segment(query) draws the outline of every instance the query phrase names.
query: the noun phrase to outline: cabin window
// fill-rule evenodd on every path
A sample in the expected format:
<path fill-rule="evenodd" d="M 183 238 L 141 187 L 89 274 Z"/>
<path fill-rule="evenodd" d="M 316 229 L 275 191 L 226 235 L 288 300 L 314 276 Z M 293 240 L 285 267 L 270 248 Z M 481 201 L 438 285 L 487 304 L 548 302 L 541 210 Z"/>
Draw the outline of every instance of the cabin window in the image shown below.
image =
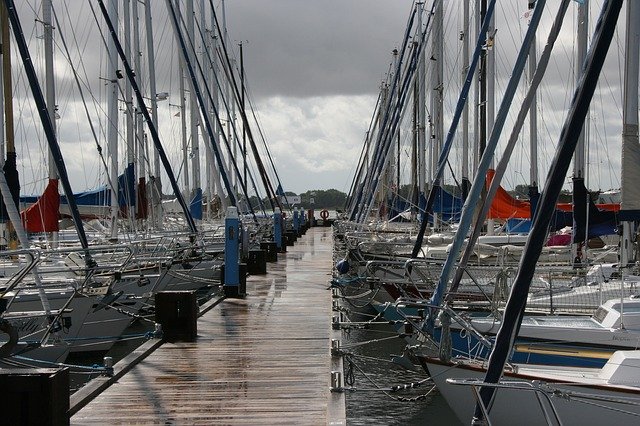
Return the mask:
<path fill-rule="evenodd" d="M 605 308 L 601 306 L 597 309 L 592 318 L 599 323 L 602 323 L 608 312 Z"/>

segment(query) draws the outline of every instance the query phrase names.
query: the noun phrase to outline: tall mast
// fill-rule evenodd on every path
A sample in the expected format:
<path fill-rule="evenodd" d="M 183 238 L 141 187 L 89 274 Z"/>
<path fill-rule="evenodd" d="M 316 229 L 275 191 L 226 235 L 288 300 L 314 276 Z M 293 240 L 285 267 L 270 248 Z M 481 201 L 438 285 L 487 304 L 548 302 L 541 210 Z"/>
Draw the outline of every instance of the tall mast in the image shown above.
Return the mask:
<path fill-rule="evenodd" d="M 243 44 L 241 41 L 239 44 L 240 64 L 240 77 L 241 103 L 240 108 L 245 112 L 245 97 L 244 74 Z M 246 141 L 246 128 L 247 124 L 244 119 L 242 122 L 242 147 L 243 152 L 244 164 L 243 176 L 245 184 L 249 181 L 247 179 L 248 167 L 248 155 Z M 249 202 L 247 199 L 247 203 Z"/>
<path fill-rule="evenodd" d="M 638 102 L 638 86 L 640 34 L 640 1 L 627 1 L 626 47 L 624 77 L 623 102 L 622 157 L 622 190 L 621 213 L 623 230 L 620 255 L 622 267 L 634 262 L 632 238 L 634 232 L 633 225 L 640 215 L 640 189 L 637 183 L 640 176 L 638 166 L 640 157 Z"/>
<path fill-rule="evenodd" d="M 574 227 L 578 225 L 575 220 L 576 215 L 588 215 L 587 205 L 576 205 L 576 188 L 585 186 L 585 133 L 589 128 L 589 119 L 587 114 L 578 139 L 573 159 L 573 201 Z M 575 80 L 579 81 L 583 72 L 583 67 L 587 54 L 587 39 L 588 35 L 589 15 L 588 2 L 582 2 L 578 4 L 577 27 L 577 48 L 575 72 Z M 582 260 L 581 248 L 583 241 L 575 241 L 572 245 L 572 257 L 575 263 L 580 263 Z M 589 217 L 587 217 L 585 223 L 588 228 Z M 588 230 L 585 234 L 585 240 L 588 239 Z M 587 191 L 587 204 L 589 199 L 588 190 Z M 575 228 L 574 234 L 578 232 Z"/>
<path fill-rule="evenodd" d="M 55 135 L 56 128 L 55 126 L 56 120 L 55 116 L 56 114 L 55 81 L 53 63 L 53 32 L 52 9 L 52 0 L 44 0 L 42 4 L 42 10 L 44 38 L 45 74 L 45 92 L 47 107 L 51 122 L 54 123 L 53 130 Z M 48 176 L 49 180 L 56 180 L 56 187 L 57 185 L 58 174 L 53 155 L 48 150 Z M 57 247 L 58 231 L 52 231 L 52 246 Z"/>
<path fill-rule="evenodd" d="M 127 207 L 127 216 L 129 217 L 130 223 L 135 224 L 133 220 L 135 216 L 135 208 L 136 202 L 134 194 L 135 176 L 134 164 L 135 160 L 135 144 L 134 121 L 134 113 L 132 91 L 131 85 L 127 79 L 125 79 L 125 103 L 126 109 L 125 113 L 126 121 L 126 128 L 127 166 L 125 170 L 124 181 L 125 189 L 124 187 L 125 200 Z M 124 39 L 124 49 L 127 60 L 133 64 L 131 52 L 131 0 L 123 0 Z"/>
<path fill-rule="evenodd" d="M 187 93 L 185 87 L 185 78 L 187 78 L 184 71 L 187 66 L 181 56 L 178 62 L 179 92 L 180 92 L 180 102 L 179 106 L 180 110 L 181 130 L 182 152 L 183 159 L 182 162 L 182 172 L 185 195 L 188 199 L 191 192 L 190 178 L 189 151 L 187 127 L 187 120 L 186 99 Z M 179 9 L 179 2 L 176 2 L 176 9 Z M 178 42 L 175 40 L 176 48 L 178 48 Z"/>
<path fill-rule="evenodd" d="M 198 128 L 200 119 L 200 112 L 197 99 L 193 86 L 190 91 L 190 120 L 191 150 L 190 155 L 192 163 L 192 183 L 193 189 L 189 198 L 192 209 L 192 214 L 197 212 L 194 216 L 195 219 L 201 219 L 201 207 L 193 205 L 196 203 L 201 203 L 201 197 L 199 191 L 201 191 L 200 164 L 199 141 L 199 132 Z M 196 62 L 196 50 L 200 44 L 195 40 L 201 37 L 195 37 L 195 24 L 194 1 L 187 1 L 186 20 L 188 38 L 192 39 L 193 49 L 189 49 L 189 57 L 192 64 Z"/>
<path fill-rule="evenodd" d="M 4 98 L 5 128 L 5 140 L 6 158 L 3 151 L 0 154 L 0 160 L 2 163 L 2 171 L 6 174 L 12 173 L 17 177 L 16 159 L 17 155 L 15 147 L 13 113 L 13 98 L 11 68 L 11 60 L 10 33 L 9 20 L 6 7 L 4 3 L 0 9 L 0 22 L 2 26 L 1 34 L 2 36 L 2 66 Z M 0 247 L 7 245 L 10 249 L 17 248 L 17 239 L 12 225 L 8 217 L 2 217 L 2 230 L 4 235 L 1 235 Z M 12 197 L 16 203 L 19 196 L 19 188 L 11 187 Z M 2 214 L 6 214 L 5 208 Z"/>
<path fill-rule="evenodd" d="M 588 2 L 578 2 L 577 42 L 577 53 L 575 71 L 575 80 L 578 82 L 582 74 L 583 66 L 587 52 L 587 34 L 589 22 L 588 9 Z M 585 129 L 588 129 L 588 114 L 579 137 L 574 156 L 574 178 L 580 178 L 584 179 L 585 169 Z"/>
<path fill-rule="evenodd" d="M 432 164 L 432 185 L 437 186 L 441 186 L 442 182 L 435 176 L 436 171 L 438 167 L 437 160 L 442 149 L 444 132 L 443 113 L 443 75 L 444 51 L 443 44 L 444 40 L 443 33 L 443 2 L 438 2 L 435 6 L 434 15 L 432 41 L 432 57 L 433 61 L 432 84 L 432 91 L 431 95 L 432 103 L 432 118 L 433 126 L 432 143 L 433 147 Z M 434 229 L 439 227 L 437 214 L 433 211 Z"/>
<path fill-rule="evenodd" d="M 43 0 L 42 7 L 44 38 L 45 75 L 45 93 L 48 112 L 52 123 L 55 123 L 55 101 L 55 84 L 53 64 L 53 35 L 52 12 L 52 0 Z M 58 179 L 57 170 L 50 151 L 48 154 L 48 161 L 49 179 Z M 54 125 L 54 134 L 56 129 Z"/>
<path fill-rule="evenodd" d="M 463 143 L 462 166 L 461 174 L 462 178 L 462 198 L 466 199 L 470 186 L 469 173 L 469 103 L 466 102 L 463 109 L 462 118 L 463 123 L 462 128 Z M 460 34 L 462 45 L 462 64 L 461 81 L 463 85 L 468 71 L 470 58 L 469 45 L 470 21 L 469 13 L 469 1 L 463 1 L 463 28 Z"/>
<path fill-rule="evenodd" d="M 486 65 L 486 72 L 485 76 L 486 80 L 486 122 L 485 135 L 489 135 L 494 127 L 495 117 L 495 39 L 496 35 L 495 26 L 495 15 L 492 15 L 487 36 Z M 494 235 L 494 220 L 490 218 L 487 219 L 487 235 Z M 495 168 L 493 157 L 491 163 L 491 168 Z M 486 185 L 483 189 L 483 196 L 486 196 Z M 477 176 L 479 178 L 485 178 Z"/>
<path fill-rule="evenodd" d="M 202 33 L 203 41 L 203 48 L 201 52 L 202 63 L 208 66 L 203 66 L 205 71 L 203 78 L 209 81 L 215 81 L 215 76 L 211 76 L 213 65 L 208 61 L 208 57 L 214 58 L 216 56 L 212 48 L 213 26 L 211 31 L 206 29 L 206 9 L 204 0 L 200 0 L 200 26 Z M 208 206 L 206 213 L 208 218 L 211 218 L 212 199 L 215 192 L 213 188 L 212 171 L 212 164 L 214 161 L 209 147 L 212 142 L 207 131 L 202 131 L 202 136 L 205 155 L 205 180 L 203 190 Z M 207 114 L 213 122 L 211 102 L 208 96 L 205 102 L 207 106 L 206 111 L 202 114 Z M 214 133 L 217 128 L 216 125 L 213 125 Z M 208 56 L 207 52 L 213 52 Z M 213 11 L 210 13 L 213 15 Z"/>
<path fill-rule="evenodd" d="M 155 66 L 155 57 L 153 41 L 152 20 L 150 1 L 145 1 L 145 23 L 147 47 L 149 84 L 152 124 L 156 130 L 158 127 L 158 117 L 157 96 Z M 155 148 L 153 151 L 153 171 L 154 175 L 152 181 L 154 187 L 151 194 L 153 218 L 155 227 L 160 227 L 162 223 L 162 208 L 161 204 L 162 198 L 162 189 L 160 157 L 159 153 Z"/>
<path fill-rule="evenodd" d="M 225 1 L 221 0 L 222 24 L 222 32 L 223 36 L 220 42 L 228 47 L 228 34 L 226 22 L 226 12 Z M 227 108 L 227 113 L 226 132 L 227 138 L 231 148 L 235 143 L 231 127 L 232 127 L 233 114 L 231 108 Z M 231 83 L 228 78 L 225 82 L 223 97 L 230 103 L 230 89 Z M 233 170 L 232 162 L 233 160 L 233 155 L 231 149 L 227 154 L 227 168 L 229 171 Z M 235 175 L 231 172 L 229 176 L 232 188 L 235 188 Z M 223 67 L 230 67 L 230 61 L 224 61 L 222 64 Z M 233 71 L 232 69 L 228 69 L 228 76 L 230 76 Z M 231 193 L 228 197 L 232 197 Z M 223 133 L 224 129 L 222 129 Z"/>
<path fill-rule="evenodd" d="M 224 196 L 223 187 L 221 180 L 221 175 L 224 171 L 219 169 L 213 159 L 212 146 L 212 142 L 207 145 L 207 151 L 211 157 L 212 189 L 212 198 L 215 193 L 219 196 L 221 211 L 225 211 L 228 206 L 227 198 Z M 211 81 L 215 81 L 220 69 L 218 59 L 218 44 L 220 40 L 217 34 L 222 34 L 217 27 L 215 10 L 211 9 L 211 24 L 212 32 L 211 39 L 212 47 L 211 51 L 212 53 L 211 57 L 213 62 L 211 72 Z M 219 111 L 219 88 L 217 84 L 212 86 L 212 98 L 213 102 L 212 107 L 212 119 L 213 117 L 213 110 Z M 219 126 L 217 120 L 212 120 L 215 133 L 216 140 L 220 140 L 220 136 L 224 129 Z"/>
<path fill-rule="evenodd" d="M 426 179 L 426 140 L 425 136 L 426 126 L 426 90 L 425 80 L 426 76 L 425 55 L 425 49 L 417 43 L 416 48 L 420 49 L 420 55 L 418 59 L 418 64 L 416 80 L 417 80 L 418 97 L 417 104 L 418 108 L 417 115 L 417 168 L 418 194 L 418 205 L 424 204 Z M 424 11 L 424 2 L 417 3 L 418 11 L 418 27 L 420 34 L 423 30 L 422 17 Z"/>
<path fill-rule="evenodd" d="M 146 188 L 146 167 L 145 154 L 144 121 L 138 108 L 136 106 L 135 111 L 135 145 L 136 153 L 134 162 L 138 167 L 137 175 L 138 177 L 137 205 L 136 218 L 145 219 L 147 210 Z M 133 59 L 133 65 L 136 72 L 136 78 L 140 87 L 142 74 L 141 59 L 142 55 L 140 41 L 140 27 L 138 7 L 138 1 L 132 2 L 133 48 L 134 52 Z"/>
<path fill-rule="evenodd" d="M 529 124 L 530 146 L 530 160 L 531 164 L 530 169 L 530 175 L 529 184 L 532 190 L 534 190 L 537 194 L 537 187 L 539 183 L 538 170 L 538 159 L 537 146 L 538 142 L 537 133 L 537 92 L 534 92 L 529 111 Z M 531 82 L 535 73 L 537 65 L 536 42 L 535 35 L 534 40 L 531 46 L 528 62 L 528 69 L 529 81 Z M 530 1 L 529 6 L 530 11 L 534 7 L 534 3 Z"/>
<path fill-rule="evenodd" d="M 109 178 L 113 184 L 110 192 L 111 196 L 110 210 L 111 236 L 112 239 L 117 239 L 117 222 L 119 210 L 118 199 L 118 111 L 118 85 L 116 72 L 118 59 L 113 38 L 107 39 L 107 53 L 108 57 L 106 69 L 107 77 L 109 81 L 107 97 L 107 141 L 110 161 Z M 108 0 L 108 12 L 110 19 L 114 22 L 118 21 L 118 0 Z"/>

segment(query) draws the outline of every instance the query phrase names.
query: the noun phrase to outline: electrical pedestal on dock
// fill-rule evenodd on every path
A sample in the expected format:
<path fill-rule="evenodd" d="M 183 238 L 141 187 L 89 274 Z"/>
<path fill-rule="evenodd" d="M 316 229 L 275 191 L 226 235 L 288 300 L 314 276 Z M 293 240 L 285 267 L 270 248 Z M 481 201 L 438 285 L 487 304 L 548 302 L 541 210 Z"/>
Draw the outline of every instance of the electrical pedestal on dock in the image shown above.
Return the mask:
<path fill-rule="evenodd" d="M 225 222 L 225 239 L 224 268 L 222 271 L 222 281 L 224 293 L 226 297 L 237 298 L 244 298 L 246 294 L 246 264 L 240 264 L 239 243 L 239 219 L 236 207 L 228 207 Z"/>

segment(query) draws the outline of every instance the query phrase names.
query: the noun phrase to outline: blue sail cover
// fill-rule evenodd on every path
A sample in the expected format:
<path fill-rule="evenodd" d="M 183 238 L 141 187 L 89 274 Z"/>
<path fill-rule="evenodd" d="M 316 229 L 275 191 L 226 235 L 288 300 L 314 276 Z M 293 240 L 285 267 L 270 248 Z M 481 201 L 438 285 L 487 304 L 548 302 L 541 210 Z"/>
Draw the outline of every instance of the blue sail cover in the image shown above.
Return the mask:
<path fill-rule="evenodd" d="M 569 226 L 569 227 L 573 226 L 573 216 L 572 212 L 567 212 L 560 210 L 556 208 L 554 212 L 549 226 L 549 231 L 553 232 L 557 231 L 565 227 Z M 537 211 L 537 207 L 540 196 L 536 188 L 533 192 L 530 188 L 529 197 L 530 195 L 531 218 L 534 218 Z"/>
<path fill-rule="evenodd" d="M 134 164 L 129 164 L 123 174 L 118 177 L 118 203 L 121 208 L 129 205 L 135 204 L 135 196 L 136 196 L 134 180 Z M 74 194 L 77 205 L 88 206 L 109 206 L 111 203 L 111 190 L 105 185 L 99 188 Z M 20 197 L 21 203 L 33 204 L 38 200 L 39 196 L 24 196 Z M 65 195 L 61 195 L 60 203 L 65 205 L 68 204 Z"/>
<path fill-rule="evenodd" d="M 589 239 L 604 235 L 612 235 L 617 233 L 618 221 L 617 214 L 612 211 L 605 211 L 598 209 L 589 196 L 586 188 L 584 184 L 584 179 L 580 178 L 573 178 L 573 185 L 574 212 L 573 217 L 573 242 L 576 243 Z M 584 206 L 588 205 L 588 214 Z M 588 227 L 588 235 L 585 234 Z"/>
<path fill-rule="evenodd" d="M 203 193 L 201 188 L 197 188 L 190 202 L 190 212 L 194 219 L 198 220 L 202 220 L 202 203 Z"/>
<path fill-rule="evenodd" d="M 459 221 L 463 204 L 463 200 L 446 191 L 438 186 L 436 188 L 437 192 L 435 196 L 432 212 L 440 214 L 443 221 L 450 222 L 455 222 Z M 430 213 L 429 217 L 431 222 L 433 221 L 433 217 Z"/>

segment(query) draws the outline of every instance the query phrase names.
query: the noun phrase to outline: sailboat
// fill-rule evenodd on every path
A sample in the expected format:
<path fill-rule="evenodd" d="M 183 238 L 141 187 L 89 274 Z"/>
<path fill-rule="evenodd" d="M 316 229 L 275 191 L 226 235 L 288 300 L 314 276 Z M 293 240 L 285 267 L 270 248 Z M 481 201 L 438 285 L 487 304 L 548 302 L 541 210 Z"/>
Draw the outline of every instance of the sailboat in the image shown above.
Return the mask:
<path fill-rule="evenodd" d="M 519 424 L 597 424 L 607 422 L 626 424 L 637 422 L 640 415 L 640 377 L 637 373 L 640 356 L 638 351 L 616 351 L 602 368 L 556 367 L 514 364 L 505 364 L 518 335 L 526 327 L 523 313 L 532 272 L 530 265 L 536 261 L 544 240 L 544 234 L 553 213 L 552 207 L 559 192 L 590 101 L 623 4 L 621 0 L 608 0 L 603 3 L 602 10 L 585 67 L 563 130 L 553 166 L 549 173 L 543 196 L 543 201 L 521 261 L 518 276 L 513 286 L 489 361 L 442 361 L 431 358 L 422 360 L 447 400 L 462 421 L 467 421 L 473 417 L 474 424 L 511 424 L 516 416 Z M 634 140 L 633 147 L 637 150 L 637 76 L 638 58 L 637 41 L 637 25 L 640 9 L 636 2 L 627 2 L 627 38 L 626 73 L 634 69 L 630 79 L 626 79 L 625 104 L 630 101 L 629 118 L 625 117 L 625 135 Z M 618 319 L 624 318 L 623 309 L 625 302 L 630 304 L 632 322 L 634 300 L 622 300 L 607 303 L 606 307 L 619 309 Z M 613 319 L 611 308 L 600 322 Z M 623 320 L 617 324 L 622 328 Z M 512 410 L 518 406 L 517 414 Z M 633 130 L 629 136 L 627 130 Z"/>

